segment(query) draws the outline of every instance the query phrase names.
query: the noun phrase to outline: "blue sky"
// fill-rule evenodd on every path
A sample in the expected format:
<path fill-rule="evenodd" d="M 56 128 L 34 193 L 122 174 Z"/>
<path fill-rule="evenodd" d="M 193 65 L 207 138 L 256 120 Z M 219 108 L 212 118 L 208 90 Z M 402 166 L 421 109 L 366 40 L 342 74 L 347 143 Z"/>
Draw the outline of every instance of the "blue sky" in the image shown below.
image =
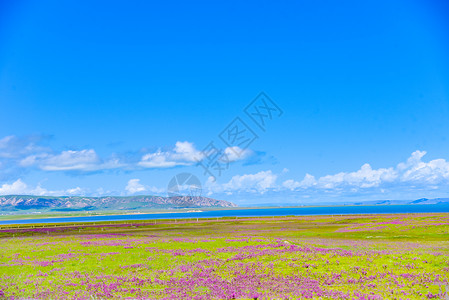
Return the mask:
<path fill-rule="evenodd" d="M 127 4 L 108 1 L 24 1 L 2 1 L 0 7 L 0 194 L 97 195 L 165 194 L 168 181 L 178 173 L 188 172 L 197 176 L 203 184 L 203 194 L 241 204 L 262 203 L 303 203 L 307 202 L 385 199 L 413 199 L 423 197 L 447 197 L 449 190 L 449 22 L 447 5 L 442 1 L 348 1 L 344 3 L 327 1 L 226 1 L 218 2 L 136 1 Z M 226 171 L 212 181 L 195 162 L 206 158 L 201 152 L 212 141 L 232 158 Z M 263 90 L 283 112 L 266 121 L 266 131 L 261 130 L 243 110 Z M 236 151 L 218 137 L 237 116 L 259 137 L 249 146 Z"/>

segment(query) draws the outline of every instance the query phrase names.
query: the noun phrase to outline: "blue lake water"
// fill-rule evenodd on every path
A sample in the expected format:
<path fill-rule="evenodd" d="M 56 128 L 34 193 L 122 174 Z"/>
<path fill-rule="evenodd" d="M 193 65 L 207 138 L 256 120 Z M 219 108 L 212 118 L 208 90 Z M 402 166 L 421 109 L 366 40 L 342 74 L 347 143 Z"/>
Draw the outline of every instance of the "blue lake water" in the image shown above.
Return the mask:
<path fill-rule="evenodd" d="M 339 206 L 317 207 L 272 208 L 255 208 L 243 209 L 221 210 L 200 212 L 166 213 L 145 214 L 123 215 L 94 216 L 78 217 L 44 218 L 40 218 L 21 220 L 6 220 L 0 221 L 1 225 L 10 224 L 50 223 L 73 222 L 88 222 L 111 221 L 122 221 L 143 220 L 166 219 L 206 218 L 227 217 L 252 217 L 297 215 L 295 216 L 308 215 L 370 214 L 410 213 L 426 213 L 449 212 L 449 204 L 435 204 L 431 205 L 385 205 L 363 206 Z"/>

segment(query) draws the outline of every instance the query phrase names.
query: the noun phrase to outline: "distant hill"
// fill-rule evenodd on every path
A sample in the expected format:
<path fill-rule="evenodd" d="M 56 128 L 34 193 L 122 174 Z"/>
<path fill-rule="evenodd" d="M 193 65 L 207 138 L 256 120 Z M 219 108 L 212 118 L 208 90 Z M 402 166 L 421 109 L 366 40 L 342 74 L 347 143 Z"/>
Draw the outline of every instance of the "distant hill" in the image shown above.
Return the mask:
<path fill-rule="evenodd" d="M 421 198 L 422 199 L 412 200 L 386 200 L 370 201 L 359 203 L 355 203 L 358 205 L 379 205 L 400 204 L 449 204 L 449 198 L 437 198 L 433 199 Z"/>
<path fill-rule="evenodd" d="M 374 200 L 353 202 L 349 201 L 334 202 L 308 202 L 294 203 L 290 202 L 276 203 L 261 203 L 246 205 L 246 207 L 263 206 L 267 207 L 270 206 L 278 207 L 301 206 L 338 206 L 343 205 L 347 206 L 360 205 L 417 205 L 440 204 L 449 204 L 449 198 L 436 198 L 432 199 L 422 198 L 415 200 Z"/>
<path fill-rule="evenodd" d="M 5 196 L 0 196 L 0 210 L 18 210 L 41 209 L 46 209 L 64 211 L 91 210 L 124 210 L 141 209 L 145 208 L 150 209 L 190 208 L 211 207 L 234 207 L 238 206 L 231 202 L 198 196 L 180 196 L 172 197 L 150 196 L 138 196 L 120 197 L 116 196 L 96 197 L 67 196 L 61 197 L 21 195 L 9 195 Z"/>
<path fill-rule="evenodd" d="M 438 204 L 449 203 L 449 198 L 439 198 L 431 199 L 423 198 L 421 199 L 420 199 L 410 202 L 410 204 Z"/>

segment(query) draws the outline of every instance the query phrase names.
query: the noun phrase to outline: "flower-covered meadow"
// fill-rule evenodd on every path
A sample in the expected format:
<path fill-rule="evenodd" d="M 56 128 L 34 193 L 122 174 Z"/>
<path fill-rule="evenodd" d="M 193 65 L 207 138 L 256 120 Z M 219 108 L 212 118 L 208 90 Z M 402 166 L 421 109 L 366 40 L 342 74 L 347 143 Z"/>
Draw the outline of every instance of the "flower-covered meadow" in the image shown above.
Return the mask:
<path fill-rule="evenodd" d="M 404 214 L 398 215 L 275 217 L 237 219 L 233 218 L 188 220 L 173 220 L 84 224 L 0 226 L 0 299 L 152 299 L 156 298 L 177 299 L 446 299 L 449 291 L 449 214 Z"/>

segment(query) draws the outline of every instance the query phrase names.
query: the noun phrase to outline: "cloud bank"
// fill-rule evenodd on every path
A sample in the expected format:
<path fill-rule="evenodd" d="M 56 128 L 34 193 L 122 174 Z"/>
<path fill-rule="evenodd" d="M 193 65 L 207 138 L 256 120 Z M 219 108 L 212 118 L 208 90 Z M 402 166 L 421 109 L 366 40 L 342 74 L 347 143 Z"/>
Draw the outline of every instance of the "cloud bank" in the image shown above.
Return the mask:
<path fill-rule="evenodd" d="M 367 163 L 361 166 L 359 170 L 352 172 L 341 172 L 336 174 L 323 176 L 318 179 L 307 173 L 302 181 L 297 181 L 290 179 L 283 182 L 282 186 L 290 190 L 318 190 L 347 189 L 356 190 L 374 188 L 388 188 L 394 186 L 406 186 L 411 188 L 420 187 L 429 187 L 433 188 L 449 183 L 449 162 L 444 159 L 437 159 L 425 162 L 421 159 L 426 155 L 426 151 L 418 151 L 413 152 L 406 162 L 403 162 L 394 167 L 374 169 Z"/>
<path fill-rule="evenodd" d="M 186 141 L 180 141 L 176 142 L 174 148 L 169 150 L 163 151 L 159 148 L 157 151 L 140 153 L 137 157 L 125 158 L 119 154 L 113 153 L 107 158 L 103 158 L 93 149 L 70 150 L 58 151 L 51 148 L 42 146 L 46 137 L 38 136 L 20 137 L 12 136 L 8 136 L 0 139 L 0 180 L 7 180 L 13 178 L 17 178 L 18 174 L 34 169 L 47 172 L 72 172 L 88 174 L 90 173 L 111 170 L 122 170 L 163 169 L 181 166 L 191 166 L 206 158 L 204 153 L 196 148 L 193 143 Z M 237 147 L 229 147 L 223 149 L 223 153 L 227 156 L 229 162 L 243 161 L 254 154 L 251 150 Z"/>
<path fill-rule="evenodd" d="M 20 179 L 19 179 L 10 184 L 6 183 L 0 186 L 0 195 L 26 195 L 49 196 L 57 196 L 83 195 L 85 194 L 84 190 L 79 187 L 62 190 L 48 190 L 40 186 L 40 184 L 35 187 L 30 187 Z"/>
<path fill-rule="evenodd" d="M 204 184 L 204 193 L 210 196 L 231 195 L 271 195 L 275 193 L 279 195 L 313 197 L 333 197 L 378 195 L 382 198 L 405 194 L 416 195 L 412 192 L 430 193 L 438 190 L 440 194 L 449 193 L 449 162 L 442 158 L 425 161 L 426 151 L 415 150 L 406 161 L 393 166 L 374 169 L 369 163 L 365 163 L 357 170 L 326 175 L 317 177 L 308 172 L 300 179 L 287 177 L 288 170 L 277 173 L 270 170 L 263 170 L 255 173 L 235 175 L 225 182 L 219 182 L 210 177 Z M 0 194 L 71 195 L 103 195 L 108 193 L 101 188 L 94 192 L 79 187 L 57 190 L 48 190 L 39 185 L 33 187 L 28 185 L 20 178 L 25 171 L 36 170 L 46 172 L 74 172 L 86 174 L 109 170 L 126 170 L 164 169 L 183 166 L 191 166 L 206 158 L 204 153 L 198 150 L 193 143 L 186 141 L 178 141 L 171 150 L 142 151 L 133 159 L 127 160 L 114 153 L 108 158 L 103 158 L 93 149 L 69 150 L 57 151 L 45 145 L 47 137 L 39 136 L 18 137 L 8 136 L 0 139 Z M 144 183 L 134 177 L 123 184 L 122 195 L 148 194 L 165 194 L 165 187 L 155 187 Z M 234 147 L 222 149 L 230 162 L 243 161 L 258 155 L 253 152 Z"/>
<path fill-rule="evenodd" d="M 359 195 L 390 195 L 394 193 L 420 191 L 431 191 L 440 190 L 444 192 L 449 192 L 449 162 L 444 159 L 437 159 L 426 162 L 422 160 L 427 152 L 417 150 L 404 162 L 400 163 L 393 167 L 373 169 L 369 163 L 363 164 L 359 169 L 352 172 L 343 172 L 327 175 L 317 178 L 310 174 L 306 174 L 302 180 L 289 179 L 279 180 L 287 173 L 276 174 L 270 170 L 263 171 L 253 174 L 235 175 L 227 182 L 221 183 L 215 182 L 210 178 L 205 185 L 209 190 L 209 194 L 221 193 L 229 195 L 245 193 L 249 193 L 262 195 L 268 192 L 289 195 L 295 194 L 299 196 L 332 197 Z"/>

